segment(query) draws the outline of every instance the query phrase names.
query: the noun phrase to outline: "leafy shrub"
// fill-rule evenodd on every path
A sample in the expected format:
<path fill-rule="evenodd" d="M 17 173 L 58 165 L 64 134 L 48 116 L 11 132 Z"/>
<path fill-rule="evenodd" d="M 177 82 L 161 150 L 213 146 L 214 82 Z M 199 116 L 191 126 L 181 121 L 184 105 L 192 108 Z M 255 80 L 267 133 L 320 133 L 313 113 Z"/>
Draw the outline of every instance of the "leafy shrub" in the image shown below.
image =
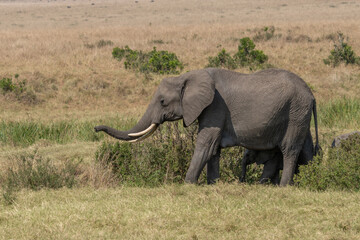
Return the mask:
<path fill-rule="evenodd" d="M 15 193 L 21 189 L 26 188 L 34 190 L 45 188 L 57 189 L 62 187 L 66 187 L 70 188 L 74 186 L 75 182 L 75 177 L 78 165 L 81 162 L 67 161 L 62 168 L 55 166 L 50 159 L 45 159 L 35 151 L 34 153 L 21 155 L 17 157 L 13 160 L 13 166 L 8 169 L 0 178 L 3 191 L 3 197 L 6 203 L 11 204 L 16 199 Z"/>
<path fill-rule="evenodd" d="M 236 63 L 229 53 L 227 53 L 225 49 L 222 49 L 218 54 L 217 56 L 213 57 L 209 57 L 209 62 L 208 67 L 221 67 L 229 69 L 235 69 L 238 67 Z"/>
<path fill-rule="evenodd" d="M 360 57 L 357 57 L 351 46 L 350 46 L 345 42 L 345 38 L 343 34 L 344 33 L 338 33 L 338 42 L 334 42 L 334 48 L 335 49 L 331 50 L 330 54 L 327 59 L 323 59 L 323 62 L 327 65 L 331 65 L 334 67 L 338 66 L 339 64 L 343 62 L 347 65 L 348 64 L 360 64 Z"/>
<path fill-rule="evenodd" d="M 26 80 L 19 81 L 18 79 L 19 75 L 17 74 L 15 74 L 16 83 L 15 81 L 14 83 L 12 78 L 4 78 L 0 80 L 0 88 L 4 95 L 5 94 L 11 92 L 15 92 L 17 95 L 23 93 L 26 89 Z"/>
<path fill-rule="evenodd" d="M 351 135 L 347 140 L 341 142 L 341 147 L 329 149 L 328 158 L 325 159 L 323 156 L 318 157 L 307 166 L 300 166 L 300 171 L 295 179 L 295 183 L 300 187 L 307 188 L 311 190 L 321 191 L 329 189 L 336 190 L 343 190 L 360 191 L 360 135 Z"/>
<path fill-rule="evenodd" d="M 37 97 L 33 91 L 27 89 L 26 84 L 26 80 L 22 80 L 22 81 L 18 80 L 19 75 L 15 73 L 15 80 L 14 82 L 12 78 L 4 78 L 0 80 L 0 90 L 3 94 L 4 95 L 9 94 L 14 96 L 16 100 L 17 100 L 24 103 L 28 103 L 30 104 L 37 103 L 38 101 Z"/>
<path fill-rule="evenodd" d="M 108 142 L 104 142 L 99 148 L 96 154 L 96 160 L 105 164 L 111 164 L 114 173 L 118 178 L 120 183 L 129 185 L 140 186 L 156 186 L 166 183 L 181 183 L 184 181 L 189 164 L 193 154 L 196 137 L 197 127 L 191 126 L 184 129 L 178 121 L 173 123 L 166 123 L 147 140 L 136 144 L 132 144 L 124 142 L 118 142 L 114 143 Z M 221 181 L 228 182 L 238 181 L 241 170 L 240 160 L 243 152 L 243 148 L 236 147 L 230 148 L 222 149 L 220 164 Z M 255 165 L 249 167 L 247 178 L 248 182 L 253 183 L 258 181 L 262 169 Z M 199 179 L 200 183 L 206 183 L 206 166 L 203 172 Z"/>
<path fill-rule="evenodd" d="M 255 50 L 255 45 L 251 39 L 247 37 L 240 39 L 240 43 L 238 46 L 238 50 L 236 54 L 232 57 L 227 53 L 225 49 L 223 49 L 219 52 L 217 56 L 213 57 L 209 57 L 209 63 L 206 67 L 224 67 L 230 69 L 235 69 L 240 66 L 243 67 L 247 66 L 251 70 L 264 67 L 264 63 L 268 60 L 268 56 L 264 54 L 262 50 Z"/>
<path fill-rule="evenodd" d="M 238 47 L 238 51 L 234 56 L 235 61 L 241 66 L 258 66 L 266 62 L 268 59 L 267 55 L 264 54 L 263 51 L 259 50 L 255 50 L 255 45 L 251 39 L 247 37 L 245 38 L 240 39 L 240 43 Z"/>
<path fill-rule="evenodd" d="M 137 70 L 143 73 L 171 74 L 176 74 L 180 72 L 183 68 L 183 64 L 179 60 L 175 54 L 167 51 L 157 51 L 155 46 L 153 50 L 147 53 L 140 51 L 130 49 L 127 45 L 125 48 L 119 48 L 117 47 L 113 49 L 112 56 L 121 62 L 125 58 L 124 65 L 126 69 L 130 69 Z"/>
<path fill-rule="evenodd" d="M 169 182 L 181 182 L 185 177 L 189 161 L 191 158 L 194 145 L 195 128 L 191 127 L 187 129 L 179 128 L 178 123 L 173 124 L 166 124 L 153 134 L 152 138 L 146 141 L 141 142 L 138 144 L 132 144 L 124 142 L 109 143 L 105 142 L 101 145 L 96 154 L 96 160 L 107 164 L 111 164 L 114 173 L 118 176 L 120 183 L 139 186 L 155 186 Z"/>
<path fill-rule="evenodd" d="M 0 80 L 0 90 L 1 88 L 4 94 L 8 92 L 12 92 L 15 88 L 15 85 L 13 83 L 11 78 L 4 78 Z"/>

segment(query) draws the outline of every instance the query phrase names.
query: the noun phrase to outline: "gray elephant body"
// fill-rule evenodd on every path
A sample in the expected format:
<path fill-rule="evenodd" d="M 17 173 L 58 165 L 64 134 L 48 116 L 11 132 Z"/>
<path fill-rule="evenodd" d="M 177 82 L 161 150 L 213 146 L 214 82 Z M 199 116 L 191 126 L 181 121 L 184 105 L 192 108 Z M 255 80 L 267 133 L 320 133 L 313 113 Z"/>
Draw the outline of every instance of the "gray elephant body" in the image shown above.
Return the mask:
<path fill-rule="evenodd" d="M 242 174 L 240 177 L 240 182 L 245 182 L 247 165 L 251 164 L 256 163 L 257 165 L 264 164 L 263 172 L 260 178 L 259 183 L 265 183 L 269 181 L 273 184 L 279 184 L 280 178 L 279 171 L 283 169 L 283 159 L 282 154 L 279 148 L 276 148 L 271 150 L 261 150 L 263 151 L 256 150 L 252 150 L 246 149 L 243 156 L 242 161 Z M 295 171 L 297 174 L 299 165 L 305 165 L 309 163 L 317 153 L 314 148 L 312 138 L 310 131 L 309 131 L 301 151 L 299 155 Z"/>
<path fill-rule="evenodd" d="M 298 157 L 310 128 L 311 113 L 314 112 L 315 124 L 317 124 L 315 101 L 314 97 L 306 83 L 298 76 L 288 71 L 277 69 L 270 69 L 251 74 L 242 74 L 227 70 L 210 68 L 201 70 L 191 71 L 177 77 L 165 79 L 161 82 L 147 110 L 136 126 L 128 131 L 119 131 L 106 126 L 96 126 L 95 131 L 103 131 L 116 138 L 124 140 L 138 141 L 148 136 L 157 126 L 165 121 L 173 121 L 183 118 L 184 126 L 188 126 L 198 119 L 199 129 L 195 150 L 185 180 L 192 183 L 196 183 L 203 168 L 207 163 L 208 177 L 208 183 L 214 182 L 219 176 L 219 160 L 221 148 L 236 146 L 242 146 L 248 149 L 257 150 L 267 150 L 279 148 L 284 158 L 284 169 L 281 181 L 281 186 L 291 183 Z"/>
<path fill-rule="evenodd" d="M 331 146 L 332 148 L 337 147 L 339 147 L 340 146 L 342 141 L 347 140 L 349 137 L 355 135 L 353 134 L 357 134 L 360 135 L 360 132 L 359 131 L 355 131 L 353 132 L 352 132 L 340 135 L 334 138 L 334 139 Z"/>

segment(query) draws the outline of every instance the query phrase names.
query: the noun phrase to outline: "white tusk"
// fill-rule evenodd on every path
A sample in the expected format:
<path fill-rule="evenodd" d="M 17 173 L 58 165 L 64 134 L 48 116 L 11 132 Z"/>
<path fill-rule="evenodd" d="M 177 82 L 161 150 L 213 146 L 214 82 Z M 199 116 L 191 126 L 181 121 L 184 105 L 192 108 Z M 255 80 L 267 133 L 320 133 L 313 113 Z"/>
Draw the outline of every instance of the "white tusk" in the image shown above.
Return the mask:
<path fill-rule="evenodd" d="M 156 126 L 147 133 L 140 137 L 139 138 L 128 141 L 129 142 L 133 143 L 136 142 L 141 141 L 145 139 L 151 135 L 152 135 L 153 132 L 157 129 L 157 125 L 154 125 Z"/>
<path fill-rule="evenodd" d="M 142 136 L 146 134 L 151 131 L 155 126 L 156 128 L 156 124 L 152 123 L 154 124 L 149 125 L 151 126 L 146 129 L 140 132 L 134 133 L 129 133 L 128 136 L 133 137 L 137 137 Z"/>

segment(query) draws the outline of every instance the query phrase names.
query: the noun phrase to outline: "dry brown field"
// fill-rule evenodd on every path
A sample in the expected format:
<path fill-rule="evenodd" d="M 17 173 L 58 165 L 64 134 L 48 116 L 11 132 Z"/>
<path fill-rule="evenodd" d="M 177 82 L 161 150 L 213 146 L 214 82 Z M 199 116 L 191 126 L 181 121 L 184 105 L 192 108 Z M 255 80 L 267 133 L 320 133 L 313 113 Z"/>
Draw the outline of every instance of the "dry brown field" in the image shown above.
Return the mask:
<path fill-rule="evenodd" d="M 348 42 L 355 52 L 360 52 L 360 3 L 356 1 L 312 1 L 308 0 L 292 1 L 263 0 L 255 1 L 191 1 L 187 0 L 175 1 L 158 0 L 154 1 L 113 1 L 0 1 L 0 77 L 9 77 L 19 74 L 21 79 L 26 79 L 37 101 L 15 101 L 0 95 L 0 110 L 2 119 L 23 119 L 32 118 L 44 120 L 79 118 L 96 118 L 100 115 L 129 115 L 137 116 L 141 114 L 155 89 L 157 84 L 163 77 L 155 75 L 153 81 L 145 81 L 142 75 L 125 69 L 121 63 L 112 58 L 111 53 L 114 46 L 123 47 L 127 45 L 134 49 L 149 50 L 156 46 L 158 50 L 167 50 L 176 53 L 186 65 L 184 71 L 206 67 L 208 56 L 213 56 L 222 48 L 235 52 L 239 39 L 246 36 L 254 37 L 258 31 L 267 26 L 274 26 L 276 36 L 268 41 L 256 42 L 257 48 L 263 50 L 269 57 L 269 63 L 276 67 L 287 69 L 298 74 L 313 87 L 319 103 L 344 96 L 359 96 L 359 67 L 343 66 L 335 68 L 324 65 L 322 60 L 327 57 L 333 46 L 331 35 L 341 31 L 349 38 Z M 111 40 L 115 45 L 100 48 L 88 46 L 94 45 L 101 40 Z M 248 72 L 247 68 L 236 71 Z"/>

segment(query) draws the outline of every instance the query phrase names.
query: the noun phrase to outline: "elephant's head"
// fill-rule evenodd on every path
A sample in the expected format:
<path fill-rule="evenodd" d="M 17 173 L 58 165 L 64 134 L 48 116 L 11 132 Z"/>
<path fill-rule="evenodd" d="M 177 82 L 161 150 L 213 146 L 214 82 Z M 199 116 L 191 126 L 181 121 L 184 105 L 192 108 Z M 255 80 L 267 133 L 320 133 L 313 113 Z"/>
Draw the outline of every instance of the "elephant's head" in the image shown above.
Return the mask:
<path fill-rule="evenodd" d="M 186 73 L 177 77 L 169 78 L 162 80 L 149 105 L 144 115 L 134 127 L 127 131 L 121 131 L 105 126 L 96 126 L 94 131 L 103 131 L 112 136 L 118 139 L 134 142 L 144 139 L 149 136 L 155 131 L 159 124 L 161 124 L 165 121 L 174 121 L 183 118 L 184 126 L 188 126 L 194 122 L 205 108 L 213 101 L 215 90 L 214 82 L 206 70 L 199 70 Z"/>

